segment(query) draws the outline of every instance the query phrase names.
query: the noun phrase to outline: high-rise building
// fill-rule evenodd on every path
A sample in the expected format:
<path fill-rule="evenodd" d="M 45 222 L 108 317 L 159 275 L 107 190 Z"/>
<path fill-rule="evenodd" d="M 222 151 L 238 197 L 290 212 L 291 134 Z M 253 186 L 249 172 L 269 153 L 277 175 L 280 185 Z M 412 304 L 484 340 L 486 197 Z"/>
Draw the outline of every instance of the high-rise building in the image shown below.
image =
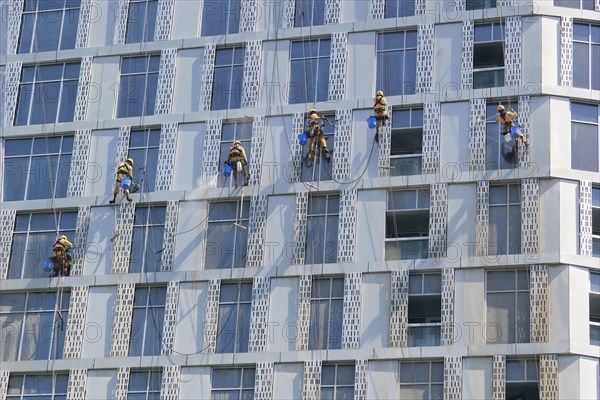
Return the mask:
<path fill-rule="evenodd" d="M 430 399 L 596 399 L 600 397 L 600 0 L 3 0 L 1 32 L 2 111 L 0 238 L 0 400 L 7 399 Z M 237 187 L 221 171 L 229 150 L 238 139 L 248 153 L 249 185 Z M 71 275 L 51 278 L 45 265 L 60 234 L 73 242 Z M 311 164 L 298 136 L 306 131 L 308 110 L 316 109 L 330 158 L 316 140 Z M 133 182 L 140 185 L 129 203 L 121 193 L 111 206 L 118 164 L 133 158 Z M 384 91 L 389 119 L 380 129 L 378 143 L 367 123 L 378 90 Z M 527 142 L 516 142 L 496 120 L 499 105 L 518 114 L 514 120 Z"/>

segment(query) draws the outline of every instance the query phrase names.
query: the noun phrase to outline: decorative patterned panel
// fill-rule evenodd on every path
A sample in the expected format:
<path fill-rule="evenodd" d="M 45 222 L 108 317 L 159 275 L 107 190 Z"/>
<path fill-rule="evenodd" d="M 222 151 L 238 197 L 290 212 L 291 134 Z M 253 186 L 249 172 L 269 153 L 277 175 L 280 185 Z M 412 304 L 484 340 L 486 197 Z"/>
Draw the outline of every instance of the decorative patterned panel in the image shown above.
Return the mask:
<path fill-rule="evenodd" d="M 263 265 L 264 236 L 265 234 L 268 200 L 268 196 L 264 195 L 257 196 L 253 196 L 250 205 L 250 216 L 248 236 L 249 241 L 247 251 L 247 267 L 259 267 Z"/>
<path fill-rule="evenodd" d="M 85 328 L 89 288 L 88 286 L 77 286 L 72 288 L 71 292 L 67 328 L 64 343 L 63 358 L 68 359 L 75 359 L 80 358 Z"/>
<path fill-rule="evenodd" d="M 539 184 L 538 179 L 534 178 L 523 179 L 521 190 L 521 254 L 530 254 L 538 252 L 539 236 Z"/>
<path fill-rule="evenodd" d="M 164 224 L 163 247 L 161 255 L 161 271 L 171 271 L 173 266 L 176 230 L 178 218 L 178 208 L 179 204 L 178 201 L 169 201 L 167 204 L 165 226 Z"/>
<path fill-rule="evenodd" d="M 283 0 L 283 16 L 282 27 L 283 29 L 290 28 L 294 27 L 295 9 L 295 0 Z"/>
<path fill-rule="evenodd" d="M 8 389 L 8 383 L 10 375 L 10 371 L 6 370 L 1 370 L 0 373 L 0 399 L 5 399 Z"/>
<path fill-rule="evenodd" d="M 465 11 L 466 9 L 466 0 L 456 0 L 454 1 L 455 7 L 455 9 L 458 11 Z"/>
<path fill-rule="evenodd" d="M 123 203 L 118 205 L 117 212 L 116 230 L 114 239 L 113 240 L 113 253 L 111 273 L 114 274 L 124 274 L 129 272 L 129 265 L 134 222 L 135 216 L 135 203 Z"/>
<path fill-rule="evenodd" d="M 493 355 L 492 390 L 492 400 L 505 400 L 506 396 L 505 390 L 506 382 L 506 359 L 504 355 Z"/>
<path fill-rule="evenodd" d="M 385 10 L 385 0 L 368 0 L 369 2 L 368 15 L 368 19 L 382 19 L 384 18 Z"/>
<path fill-rule="evenodd" d="M 514 0 L 497 0 L 497 7 L 510 7 L 514 5 Z"/>
<path fill-rule="evenodd" d="M 110 357 L 124 357 L 128 355 L 130 335 L 135 287 L 135 283 L 120 283 L 117 288 L 117 296 L 112 330 Z"/>
<path fill-rule="evenodd" d="M 455 337 L 454 334 L 454 302 L 455 280 L 454 268 L 443 267 L 442 270 L 442 291 L 441 295 L 442 299 L 441 310 L 441 344 L 445 346 L 450 346 L 454 344 Z"/>
<path fill-rule="evenodd" d="M 379 177 L 390 177 L 390 163 L 391 141 L 391 130 L 393 117 L 392 108 L 390 105 L 386 106 L 386 111 L 389 118 L 385 125 L 380 128 L 379 137 L 379 154 L 378 159 Z"/>
<path fill-rule="evenodd" d="M 296 348 L 297 351 L 308 350 L 308 345 L 310 325 L 310 310 L 311 306 L 310 302 L 311 296 L 311 287 L 312 283 L 310 275 L 304 275 L 300 277 L 299 284 L 298 314 L 297 317 Z"/>
<path fill-rule="evenodd" d="M 338 262 L 348 262 L 350 263 L 355 261 L 355 245 L 357 218 L 357 188 L 341 191 L 339 213 L 337 259 Z"/>
<path fill-rule="evenodd" d="M 72 154 L 67 192 L 67 197 L 82 197 L 84 194 L 87 177 L 87 170 L 92 132 L 91 130 L 80 130 L 75 132 Z"/>
<path fill-rule="evenodd" d="M 600 0 L 595 0 L 594 5 L 595 12 L 596 11 L 600 11 Z"/>
<path fill-rule="evenodd" d="M 179 400 L 179 392 L 181 377 L 181 366 L 176 365 L 163 366 L 162 375 L 161 389 L 160 400 Z"/>
<path fill-rule="evenodd" d="M 18 46 L 18 42 L 21 24 L 24 0 L 12 0 L 4 4 L 8 9 L 8 28 L 6 34 L 7 55 L 16 54 Z M 4 18 L 2 22 L 5 22 Z"/>
<path fill-rule="evenodd" d="M 291 153 L 290 158 L 291 168 L 284 168 L 284 171 L 287 171 L 287 176 L 289 183 L 295 183 L 300 181 L 302 162 L 302 147 L 299 143 L 297 136 L 304 131 L 304 113 L 294 113 L 292 123 L 292 129 L 290 141 L 291 145 Z"/>
<path fill-rule="evenodd" d="M 585 256 L 592 257 L 592 187 L 591 182 L 580 181 L 579 188 L 579 219 L 580 217 L 579 226 L 579 254 Z"/>
<path fill-rule="evenodd" d="M 72 263 L 71 276 L 78 276 L 82 275 L 87 243 L 87 239 L 91 214 L 91 206 L 83 206 L 78 209 L 76 231 L 75 230 L 74 246 L 72 250 Z"/>
<path fill-rule="evenodd" d="M 85 48 L 88 46 L 90 27 L 90 22 L 92 14 L 92 0 L 81 0 L 78 27 L 75 48 Z"/>
<path fill-rule="evenodd" d="M 347 32 L 337 32 L 332 34 L 331 39 L 330 68 L 329 66 L 329 80 L 328 101 L 342 100 L 345 99 L 346 85 L 347 76 L 346 72 L 347 60 L 347 42 L 348 36 Z"/>
<path fill-rule="evenodd" d="M 219 169 L 220 159 L 219 161 L 220 151 L 222 120 L 220 119 L 214 119 L 207 121 L 203 149 L 203 155 L 202 182 L 209 184 L 216 185 L 217 176 Z"/>
<path fill-rule="evenodd" d="M 240 12 L 239 31 L 240 33 L 253 32 L 255 31 L 255 27 L 259 14 L 260 10 L 258 7 L 257 0 L 242 0 L 240 6 Z"/>
<path fill-rule="evenodd" d="M 487 256 L 488 254 L 489 215 L 489 181 L 477 181 L 477 217 L 476 240 L 476 256 Z"/>
<path fill-rule="evenodd" d="M 210 353 L 215 353 L 216 349 L 216 345 L 218 325 L 219 302 L 220 292 L 220 287 L 221 283 L 220 279 L 213 279 L 209 281 L 208 294 L 206 308 L 206 324 L 204 328 L 204 338 L 203 343 L 205 352 Z"/>
<path fill-rule="evenodd" d="M 177 49 L 173 48 L 171 49 L 165 49 L 161 50 L 160 63 L 157 88 L 155 106 L 155 114 L 168 114 L 171 110 L 174 91 L 176 69 L 177 57 Z"/>
<path fill-rule="evenodd" d="M 245 48 L 245 54 L 243 70 L 243 82 L 241 106 L 243 108 L 250 108 L 257 107 L 260 94 L 260 77 L 262 54 L 262 41 L 247 41 Z"/>
<path fill-rule="evenodd" d="M 462 400 L 462 357 L 458 356 L 444 357 L 444 400 Z"/>
<path fill-rule="evenodd" d="M 418 28 L 417 55 L 417 93 L 422 93 L 431 92 L 433 89 L 433 68 L 434 62 L 433 58 L 434 46 L 434 24 L 420 24 Z M 424 1 L 417 1 L 417 5 L 421 5 L 423 6 L 418 8 L 424 11 Z"/>
<path fill-rule="evenodd" d="M 173 353 L 174 342 L 175 338 L 177 318 L 178 305 L 180 285 L 179 281 L 170 281 L 167 286 L 166 303 L 165 307 L 163 328 L 162 335 L 162 355 L 169 355 Z"/>
<path fill-rule="evenodd" d="M 294 256 L 292 265 L 300 265 L 304 264 L 305 256 L 306 228 L 307 222 L 308 200 L 308 192 L 298 192 L 296 195 L 296 208 L 294 232 Z"/>
<path fill-rule="evenodd" d="M 251 317 L 248 351 L 253 352 L 265 352 L 267 343 L 268 333 L 268 312 L 270 288 L 270 277 L 256 277 L 253 281 L 252 294 Z"/>
<path fill-rule="evenodd" d="M 127 395 L 129 379 L 130 369 L 129 367 L 119 367 L 117 373 L 117 377 L 115 389 L 115 394 L 114 396 L 115 400 L 127 400 Z"/>
<path fill-rule="evenodd" d="M 360 336 L 360 305 L 362 273 L 358 272 L 345 274 L 344 285 L 343 315 L 342 336 L 342 349 L 359 348 Z"/>
<path fill-rule="evenodd" d="M 127 159 L 129 150 L 130 134 L 130 126 L 120 126 L 119 131 L 117 145 L 115 156 L 115 165 L 115 171 L 119 164 L 123 162 Z"/>
<path fill-rule="evenodd" d="M 530 265 L 530 338 L 532 343 L 543 343 L 548 342 L 548 322 L 549 313 L 548 304 L 548 265 Z"/>
<path fill-rule="evenodd" d="M 15 115 L 19 85 L 21 74 L 22 62 L 13 62 L 7 64 L 5 68 L 5 74 L 3 95 L 4 109 L 4 117 L 3 126 L 8 127 L 13 126 Z"/>
<path fill-rule="evenodd" d="M 264 144 L 266 132 L 265 120 L 263 116 L 253 118 L 251 148 L 252 149 L 249 164 L 249 173 L 250 177 L 249 182 L 250 185 L 259 185 L 261 179 L 264 148 Z"/>
<path fill-rule="evenodd" d="M 321 397 L 320 391 L 321 387 L 321 372 L 322 360 L 313 360 L 311 361 L 305 361 L 304 366 L 303 393 L 303 399 L 320 399 Z"/>
<path fill-rule="evenodd" d="M 254 400 L 273 400 L 274 366 L 273 362 L 258 362 L 256 365 L 256 369 L 254 391 Z"/>
<path fill-rule="evenodd" d="M 87 117 L 87 110 L 90 94 L 90 85 L 92 78 L 92 65 L 93 61 L 92 57 L 82 57 L 81 62 L 80 73 L 78 83 L 77 95 L 74 116 L 74 121 L 85 121 Z"/>
<path fill-rule="evenodd" d="M 431 185 L 430 190 L 429 234 L 429 258 L 440 258 L 446 256 L 447 244 L 447 193 L 448 189 L 446 183 L 436 183 Z"/>
<path fill-rule="evenodd" d="M 408 343 L 408 295 L 409 273 L 408 269 L 400 271 L 391 271 L 391 308 L 390 331 L 390 347 L 406 347 Z"/>
<path fill-rule="evenodd" d="M 172 27 L 172 23 L 174 11 L 174 0 L 159 0 L 156 18 L 156 25 L 154 35 L 154 41 L 158 41 L 169 40 L 170 38 Z"/>
<path fill-rule="evenodd" d="M 368 381 L 367 377 L 368 369 L 368 360 L 355 360 L 355 368 L 354 391 L 354 400 L 367 400 L 367 391 Z"/>
<path fill-rule="evenodd" d="M 117 2 L 115 13 L 115 26 L 113 40 L 113 44 L 124 44 L 126 35 L 128 14 L 129 4 L 129 0 L 117 0 L 118 4 Z"/>
<path fill-rule="evenodd" d="M 560 78 L 561 86 L 573 86 L 573 17 L 561 17 L 560 34 L 561 39 L 560 56 Z"/>
<path fill-rule="evenodd" d="M 424 103 L 423 112 L 423 141 L 422 145 L 423 151 L 423 165 L 422 172 L 426 174 L 434 174 L 439 173 L 440 165 L 440 102 L 434 102 L 432 103 Z M 428 68 L 431 69 L 431 63 Z"/>
<path fill-rule="evenodd" d="M 178 123 L 166 123 L 161 125 L 161 134 L 159 148 L 156 183 L 156 191 L 170 191 L 172 186 L 175 161 L 177 143 L 178 129 Z"/>
<path fill-rule="evenodd" d="M 471 89 L 473 82 L 473 60 L 474 38 L 474 20 L 465 20 L 462 25 L 462 44 L 461 48 L 462 52 L 461 74 L 462 89 Z"/>
<path fill-rule="evenodd" d="M 486 135 L 486 103 L 485 99 L 471 99 L 469 105 L 469 167 L 471 171 L 481 171 L 485 169 L 485 157 Z"/>
<path fill-rule="evenodd" d="M 0 210 L 0 280 L 8 278 L 7 277 L 12 244 L 16 213 L 16 210 Z"/>
<path fill-rule="evenodd" d="M 349 177 L 350 169 L 350 158 L 352 135 L 352 109 L 336 110 L 336 123 L 334 136 L 336 140 L 335 146 L 335 150 L 333 153 L 333 170 L 332 175 L 334 180 L 338 181 L 346 179 Z"/>
<path fill-rule="evenodd" d="M 558 385 L 559 385 L 558 366 L 558 359 L 557 355 L 551 354 L 543 354 L 539 356 L 539 396 L 540 400 L 558 400 L 559 396 Z"/>
<path fill-rule="evenodd" d="M 87 369 L 74 369 L 69 371 L 68 385 L 67 390 L 67 400 L 84 400 L 86 397 L 87 375 Z"/>
<path fill-rule="evenodd" d="M 520 16 L 510 16 L 505 18 L 505 44 L 504 48 L 505 54 L 505 86 L 516 86 L 521 84 L 522 47 L 522 20 Z"/>
<path fill-rule="evenodd" d="M 204 47 L 201 79 L 200 102 L 199 109 L 207 111 L 210 110 L 211 105 L 214 73 L 214 65 L 216 50 L 216 45 L 209 44 Z"/>
<path fill-rule="evenodd" d="M 530 136 L 530 127 L 531 107 L 530 96 L 519 96 L 518 99 L 519 108 L 518 123 L 526 139 L 529 140 Z M 519 145 L 519 150 L 518 159 L 520 168 L 527 168 L 529 164 L 529 147 Z"/>
<path fill-rule="evenodd" d="M 342 2 L 344 0 L 325 0 L 325 9 L 324 24 L 336 24 L 340 23 L 340 18 Z"/>

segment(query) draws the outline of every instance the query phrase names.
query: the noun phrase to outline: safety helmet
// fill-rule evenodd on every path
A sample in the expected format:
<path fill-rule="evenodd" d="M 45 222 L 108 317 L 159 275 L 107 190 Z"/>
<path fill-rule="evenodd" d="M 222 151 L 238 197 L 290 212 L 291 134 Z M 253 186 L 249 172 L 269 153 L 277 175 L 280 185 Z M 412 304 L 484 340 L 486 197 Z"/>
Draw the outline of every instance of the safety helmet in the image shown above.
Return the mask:
<path fill-rule="evenodd" d="M 316 110 L 314 109 L 310 109 L 309 112 L 309 114 L 316 113 Z"/>
<path fill-rule="evenodd" d="M 384 92 L 380 90 L 381 91 L 377 91 L 376 95 L 379 96 L 383 96 L 384 94 Z"/>
<path fill-rule="evenodd" d="M 235 140 L 237 141 L 234 141 L 234 145 L 241 145 L 241 142 L 239 140 Z"/>
<path fill-rule="evenodd" d="M 132 158 L 128 158 L 126 161 L 126 163 L 131 164 L 129 165 L 133 165 L 133 160 Z"/>
<path fill-rule="evenodd" d="M 497 111 L 504 111 L 505 109 L 505 107 L 504 106 L 500 104 L 497 108 Z"/>
<path fill-rule="evenodd" d="M 59 240 L 67 240 L 67 237 L 65 235 L 61 235 L 59 238 Z"/>

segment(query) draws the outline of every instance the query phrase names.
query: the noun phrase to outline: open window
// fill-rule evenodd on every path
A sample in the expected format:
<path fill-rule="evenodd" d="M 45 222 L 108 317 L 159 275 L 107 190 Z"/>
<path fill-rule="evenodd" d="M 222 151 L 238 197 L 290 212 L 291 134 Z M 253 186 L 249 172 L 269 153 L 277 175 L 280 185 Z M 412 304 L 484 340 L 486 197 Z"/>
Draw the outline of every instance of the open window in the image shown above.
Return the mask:
<path fill-rule="evenodd" d="M 412 108 L 408 109 L 394 110 L 392 117 L 391 145 L 390 154 L 390 163 L 392 176 L 410 175 L 419 175 L 422 171 L 422 155 L 423 133 L 423 108 Z"/>
<path fill-rule="evenodd" d="M 487 88 L 504 86 L 504 37 L 504 25 L 499 23 L 484 24 L 476 25 L 474 29 L 473 69 L 473 88 Z"/>
<path fill-rule="evenodd" d="M 385 260 L 414 259 L 428 258 L 429 211 L 429 201 L 430 193 L 429 189 L 393 191 L 388 193 L 388 201 L 386 218 Z"/>
<path fill-rule="evenodd" d="M 506 360 L 506 400 L 539 400 L 538 370 L 538 362 L 532 359 L 530 360 Z"/>
<path fill-rule="evenodd" d="M 408 346 L 440 346 L 441 316 L 441 274 L 436 274 L 416 273 L 410 275 L 409 280 L 408 313 Z"/>

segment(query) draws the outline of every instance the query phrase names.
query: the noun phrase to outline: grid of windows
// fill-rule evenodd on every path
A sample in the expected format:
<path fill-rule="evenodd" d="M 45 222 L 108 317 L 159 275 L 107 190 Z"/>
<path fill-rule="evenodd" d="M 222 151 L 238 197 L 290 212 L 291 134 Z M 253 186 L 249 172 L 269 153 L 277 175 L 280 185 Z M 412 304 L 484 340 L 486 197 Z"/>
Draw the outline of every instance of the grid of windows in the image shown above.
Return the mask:
<path fill-rule="evenodd" d="M 344 278 L 320 278 L 312 280 L 311 291 L 311 306 L 310 317 L 309 350 L 328 349 L 341 349 L 343 314 Z"/>
<path fill-rule="evenodd" d="M 385 0 L 385 5 L 384 18 L 392 18 L 414 16 L 415 14 L 415 0 Z"/>
<path fill-rule="evenodd" d="M 354 398 L 355 369 L 355 365 L 322 365 L 321 376 L 321 400 L 347 400 Z"/>
<path fill-rule="evenodd" d="M 160 355 L 162 347 L 162 337 L 167 287 L 143 287 L 135 289 L 129 349 L 129 356 L 147 356 Z"/>
<path fill-rule="evenodd" d="M 254 398 L 255 373 L 255 368 L 244 367 L 242 368 L 222 368 L 212 370 L 211 389 L 211 400 L 250 400 Z"/>
<path fill-rule="evenodd" d="M 440 346 L 441 317 L 441 274 L 428 274 L 414 273 L 409 276 L 408 317 L 408 342 L 409 346 Z"/>
<path fill-rule="evenodd" d="M 129 4 L 126 34 L 126 43 L 133 43 L 153 41 L 156 23 L 158 0 L 129 0 Z"/>
<path fill-rule="evenodd" d="M 400 388 L 399 393 L 400 399 L 421 400 L 442 400 L 444 397 L 443 393 L 444 371 L 444 363 L 440 361 L 434 361 L 430 362 L 400 362 L 400 380 L 399 384 Z"/>
<path fill-rule="evenodd" d="M 496 123 L 495 117 L 497 114 L 497 106 L 505 103 L 507 111 L 513 110 L 518 113 L 519 109 L 517 102 L 513 103 L 509 101 L 496 103 L 488 102 L 486 105 L 486 169 L 489 170 L 514 168 L 517 164 L 515 141 L 510 135 L 504 135 L 505 129 L 503 123 Z M 518 124 L 518 117 L 513 121 Z"/>
<path fill-rule="evenodd" d="M 220 110 L 225 109 L 240 108 L 243 82 L 244 52 L 244 47 L 233 47 L 229 48 L 217 49 L 215 59 L 212 100 L 211 110 Z"/>
<path fill-rule="evenodd" d="M 305 263 L 310 264 L 333 263 L 337 262 L 337 252 L 339 209 L 339 195 L 309 196 L 307 219 L 305 250 Z"/>
<path fill-rule="evenodd" d="M 133 181 L 140 184 L 140 193 L 151 192 L 155 190 L 156 177 L 161 131 L 159 127 L 154 129 L 132 130 L 130 134 L 129 155 L 135 162 L 135 167 L 133 173 Z"/>
<path fill-rule="evenodd" d="M 80 66 L 79 62 L 24 66 L 22 70 L 15 119 L 15 125 L 29 125 L 51 123 L 69 122 L 73 121 L 77 95 Z"/>
<path fill-rule="evenodd" d="M 486 88 L 504 86 L 504 32 L 504 25 L 499 23 L 492 23 L 488 24 L 480 24 L 475 26 L 474 31 L 473 68 L 473 88 Z"/>
<path fill-rule="evenodd" d="M 554 0 L 554 6 L 561 7 L 565 7 L 586 10 L 594 10 L 594 0 Z"/>
<path fill-rule="evenodd" d="M 252 282 L 241 282 L 239 283 L 225 283 L 221 285 L 219 304 L 219 322 L 216 352 L 221 353 L 248 352 L 248 348 L 250 325 L 252 290 Z"/>
<path fill-rule="evenodd" d="M 391 172 L 392 176 L 409 175 L 417 175 L 422 173 L 422 154 L 423 132 L 423 108 L 413 108 L 411 109 L 402 109 L 393 111 L 391 138 L 390 160 Z"/>
<path fill-rule="evenodd" d="M 573 23 L 573 63 L 576 67 L 576 73 L 573 74 L 573 86 L 576 87 L 600 90 L 600 70 L 598 67 L 600 64 L 600 25 Z"/>
<path fill-rule="evenodd" d="M 497 7 L 496 0 L 466 0 L 466 10 L 473 10 L 480 9 L 493 8 Z"/>
<path fill-rule="evenodd" d="M 130 255 L 130 273 L 151 272 L 159 272 L 160 268 L 163 245 L 164 227 L 166 215 L 166 207 L 162 206 L 154 206 L 150 207 L 137 207 L 135 210 L 135 216 L 133 229 L 132 244 Z"/>
<path fill-rule="evenodd" d="M 6 398 L 8 400 L 32 400 L 36 399 L 51 400 L 64 400 L 67 398 L 68 378 L 68 374 L 60 373 L 55 374 L 38 374 L 34 375 L 16 374 L 11 374 L 8 383 Z"/>
<path fill-rule="evenodd" d="M 9 264 L 8 279 L 40 278 L 48 277 L 48 273 L 43 270 L 43 261 L 52 255 L 52 249 L 57 237 L 57 228 L 60 235 L 64 235 L 73 240 L 77 221 L 77 212 L 57 212 L 56 214 L 50 213 L 17 214 L 16 218 Z"/>
<path fill-rule="evenodd" d="M 510 184 L 508 185 L 491 185 L 489 189 L 489 232 L 488 255 L 519 254 L 521 251 L 521 192 L 520 185 L 516 184 Z"/>
<path fill-rule="evenodd" d="M 599 115 L 600 107 L 597 105 L 581 103 L 571 102 L 571 168 L 581 170 L 596 172 L 600 172 L 599 152 L 600 154 L 599 125 Z"/>
<path fill-rule="evenodd" d="M 209 204 L 209 210 L 206 249 L 206 269 L 245 268 L 247 257 L 247 244 L 248 234 L 247 229 L 249 221 L 249 212 L 250 204 L 246 201 L 242 203 L 233 201 L 227 202 L 217 202 Z"/>
<path fill-rule="evenodd" d="M 592 187 L 592 255 L 595 257 L 600 257 L 600 187 Z"/>
<path fill-rule="evenodd" d="M 401 95 L 414 94 L 416 90 L 416 65 L 417 43 L 417 31 L 403 31 L 399 32 L 383 33 L 378 34 L 377 41 L 377 59 L 376 86 L 379 90 L 383 90 L 387 96 L 394 95 Z"/>
<path fill-rule="evenodd" d="M 4 201 L 29 200 L 66 197 L 70 168 L 73 144 L 73 136 L 55 136 L 47 138 L 13 139 L 5 141 L 4 160 Z"/>
<path fill-rule="evenodd" d="M 117 108 L 117 118 L 134 117 L 154 114 L 158 77 L 160 62 L 160 55 L 146 55 L 148 56 L 125 57 L 121 58 L 120 73 L 120 79 Z"/>
<path fill-rule="evenodd" d="M 18 51 L 20 53 L 28 53 L 71 49 L 75 48 L 80 10 L 80 0 L 25 0 L 24 5 Z"/>
<path fill-rule="evenodd" d="M 528 343 L 530 339 L 530 310 L 529 287 L 529 277 L 527 271 L 517 270 L 519 271 L 488 271 L 486 277 L 487 326 L 485 331 L 487 343 Z"/>
<path fill-rule="evenodd" d="M 291 62 L 289 100 L 289 104 L 308 103 L 326 101 L 328 97 L 331 39 L 317 39 L 313 40 L 296 41 L 291 43 Z"/>
<path fill-rule="evenodd" d="M 590 339 L 590 344 L 600 346 L 600 273 L 590 271 L 590 283 L 589 306 L 589 311 L 590 331 L 589 335 Z"/>
<path fill-rule="evenodd" d="M 127 400 L 160 400 L 160 395 L 162 376 L 162 372 L 159 370 L 153 370 L 141 371 L 131 371 L 129 375 L 129 380 L 127 392 Z"/>
<path fill-rule="evenodd" d="M 325 4 L 325 0 L 296 0 L 295 11 L 294 26 L 297 27 L 324 25 Z"/>
<path fill-rule="evenodd" d="M 538 376 L 538 362 L 535 360 L 506 360 L 506 399 L 535 400 L 539 399 Z"/>
<path fill-rule="evenodd" d="M 428 257 L 429 213 L 430 192 L 428 188 L 415 190 L 392 191 L 388 193 L 388 200 L 386 218 L 385 260 L 420 259 Z"/>
<path fill-rule="evenodd" d="M 62 358 L 69 310 L 70 292 L 65 291 L 59 297 L 56 292 L 36 292 L 4 293 L 0 298 L 0 323 L 2 335 L 2 362 L 58 359 Z"/>
<path fill-rule="evenodd" d="M 202 27 L 201 36 L 209 36 L 239 33 L 240 13 L 241 4 L 240 0 L 221 0 L 219 1 L 204 1 L 202 16 Z"/>
<path fill-rule="evenodd" d="M 250 162 L 252 149 L 251 147 L 252 127 L 252 123 L 246 122 L 234 122 L 230 123 L 223 123 L 222 126 L 221 139 L 220 154 L 219 161 L 224 162 L 227 160 L 229 152 L 235 141 L 240 141 L 241 145 L 244 149 L 249 163 Z M 220 186 L 230 186 L 233 182 L 233 177 L 231 178 L 221 176 L 219 182 Z M 237 174 L 241 175 L 241 171 Z M 247 164 L 245 169 L 248 169 Z"/>

